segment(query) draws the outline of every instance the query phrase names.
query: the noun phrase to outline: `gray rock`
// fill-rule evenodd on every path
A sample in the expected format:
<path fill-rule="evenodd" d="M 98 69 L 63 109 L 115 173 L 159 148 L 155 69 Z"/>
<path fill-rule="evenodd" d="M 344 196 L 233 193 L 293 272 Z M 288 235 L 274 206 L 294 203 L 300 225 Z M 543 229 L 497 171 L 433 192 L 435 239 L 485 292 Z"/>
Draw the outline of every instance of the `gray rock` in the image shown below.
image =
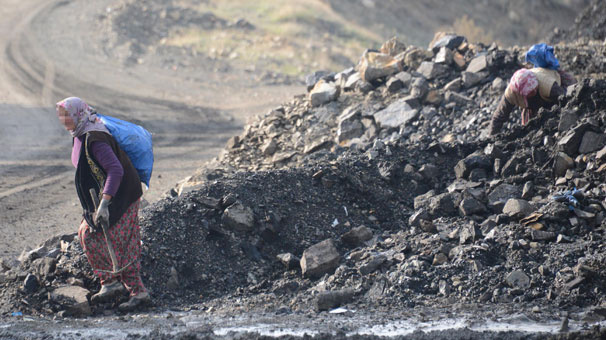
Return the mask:
<path fill-rule="evenodd" d="M 489 157 L 481 153 L 477 152 L 469 155 L 465 158 L 461 160 L 456 164 L 454 169 L 456 177 L 459 179 L 464 178 L 462 179 L 468 178 L 471 171 L 477 168 L 482 168 L 488 171 L 491 167 L 491 163 Z"/>
<path fill-rule="evenodd" d="M 503 209 L 503 213 L 511 217 L 515 217 L 519 218 L 527 216 L 535 210 L 530 203 L 523 199 L 519 199 L 511 198 L 506 203 Z"/>
<path fill-rule="evenodd" d="M 240 140 L 239 136 L 233 136 L 228 139 L 228 140 L 225 147 L 227 148 L 225 149 L 232 149 L 237 148 L 240 144 Z"/>
<path fill-rule="evenodd" d="M 331 239 L 327 239 L 310 247 L 304 251 L 300 263 L 302 270 L 303 277 L 308 277 L 315 278 L 334 271 L 340 262 L 340 255 Z"/>
<path fill-rule="evenodd" d="M 323 79 L 330 80 L 334 77 L 334 73 L 327 71 L 317 71 L 313 73 L 306 76 L 305 83 L 306 83 L 307 91 L 311 91 L 318 82 Z"/>
<path fill-rule="evenodd" d="M 337 132 L 337 143 L 341 143 L 351 139 L 361 137 L 364 133 L 364 127 L 360 121 L 343 120 L 339 124 Z"/>
<path fill-rule="evenodd" d="M 478 84 L 484 80 L 488 75 L 486 72 L 479 72 L 475 73 L 471 72 L 462 72 L 462 83 L 463 87 L 468 88 L 472 87 Z"/>
<path fill-rule="evenodd" d="M 408 87 L 411 85 L 412 81 L 412 76 L 410 73 L 406 72 L 400 72 L 394 75 L 395 78 L 400 80 L 402 83 L 404 87 Z"/>
<path fill-rule="evenodd" d="M 330 144 L 332 144 L 332 142 L 329 136 L 325 136 L 318 139 L 314 140 L 310 143 L 305 145 L 303 152 L 306 154 L 312 153 L 325 147 Z"/>
<path fill-rule="evenodd" d="M 602 160 L 606 159 L 606 147 L 604 147 L 599 151 L 598 151 L 596 155 L 596 159 L 601 160 Z"/>
<path fill-rule="evenodd" d="M 271 156 L 275 153 L 277 149 L 277 144 L 276 142 L 273 138 L 271 139 L 261 147 L 261 151 L 266 157 Z"/>
<path fill-rule="evenodd" d="M 443 280 L 440 280 L 438 286 L 438 291 L 440 295 L 445 296 L 445 297 L 450 295 L 451 288 L 447 281 Z"/>
<path fill-rule="evenodd" d="M 18 260 L 22 263 L 29 261 L 32 261 L 38 258 L 44 257 L 48 252 L 47 248 L 43 246 L 42 246 L 32 250 L 24 250 L 18 258 Z"/>
<path fill-rule="evenodd" d="M 438 254 L 435 254 L 431 265 L 438 266 L 448 262 L 448 256 L 443 253 L 437 253 Z"/>
<path fill-rule="evenodd" d="M 357 84 L 361 82 L 361 78 L 359 73 L 357 72 L 347 78 L 346 82 L 345 80 L 344 90 L 349 91 L 353 90 L 356 88 Z"/>
<path fill-rule="evenodd" d="M 547 231 L 531 229 L 531 237 L 533 241 L 552 241 L 556 240 L 556 233 Z"/>
<path fill-rule="evenodd" d="M 414 98 L 422 98 L 426 95 L 429 90 L 429 85 L 425 78 L 423 77 L 414 77 L 411 83 L 411 87 L 410 96 Z"/>
<path fill-rule="evenodd" d="M 33 261 L 31 267 L 36 273 L 39 277 L 45 277 L 55 271 L 57 260 L 54 258 L 46 257 L 42 257 L 44 258 L 40 258 Z"/>
<path fill-rule="evenodd" d="M 554 173 L 557 177 L 561 177 L 565 175 L 568 169 L 570 169 L 574 167 L 574 160 L 565 153 L 563 152 L 559 152 L 555 155 L 554 160 L 554 164 L 553 169 Z"/>
<path fill-rule="evenodd" d="M 382 264 L 386 262 L 387 259 L 385 255 L 379 254 L 381 255 L 376 255 L 372 257 L 371 257 L 370 261 L 369 261 L 361 266 L 360 265 L 359 272 L 362 275 L 367 275 L 377 270 Z"/>
<path fill-rule="evenodd" d="M 394 93 L 402 89 L 404 86 L 403 82 L 399 79 L 395 77 L 393 77 L 389 79 L 386 84 L 386 87 L 389 92 Z"/>
<path fill-rule="evenodd" d="M 498 77 L 496 77 L 493 81 L 491 85 L 492 90 L 500 92 L 500 91 L 504 91 L 507 85 L 507 84 L 502 78 Z"/>
<path fill-rule="evenodd" d="M 480 55 L 471 60 L 466 70 L 468 72 L 476 73 L 479 72 L 486 70 L 488 66 L 487 57 L 486 55 Z"/>
<path fill-rule="evenodd" d="M 416 196 L 414 199 L 413 204 L 414 209 L 417 210 L 424 207 L 429 204 L 430 199 L 436 194 L 434 190 L 430 190 L 424 194 Z"/>
<path fill-rule="evenodd" d="M 354 290 L 350 288 L 334 291 L 328 291 L 319 293 L 316 302 L 316 307 L 318 311 L 324 311 L 332 309 L 343 305 L 348 303 L 352 301 L 355 294 Z"/>
<path fill-rule="evenodd" d="M 435 42 L 435 43 L 429 48 L 435 53 L 444 47 L 453 50 L 457 49 L 466 39 L 465 37 L 458 35 L 449 34 L 444 36 Z"/>
<path fill-rule="evenodd" d="M 440 172 L 438 168 L 435 165 L 431 164 L 423 164 L 419 170 L 419 172 L 423 177 L 424 179 L 431 180 L 435 180 L 439 178 Z"/>
<path fill-rule="evenodd" d="M 431 121 L 434 117 L 438 115 L 438 114 L 435 108 L 431 106 L 424 106 L 421 111 L 421 115 L 423 116 L 426 121 Z"/>
<path fill-rule="evenodd" d="M 11 269 L 12 266 L 10 265 L 6 259 L 0 258 L 0 272 L 5 272 Z"/>
<path fill-rule="evenodd" d="M 445 91 L 452 91 L 456 92 L 460 90 L 463 84 L 462 78 L 459 77 L 454 79 L 445 85 L 444 88 Z"/>
<path fill-rule="evenodd" d="M 280 261 L 288 270 L 300 268 L 300 259 L 294 255 L 290 253 L 281 253 L 283 254 L 278 254 L 277 257 Z"/>
<path fill-rule="evenodd" d="M 567 131 L 571 128 L 576 125 L 578 120 L 578 116 L 575 112 L 568 110 L 562 110 L 561 114 L 560 115 L 560 120 L 558 126 L 558 130 L 559 132 L 563 132 Z"/>
<path fill-rule="evenodd" d="M 351 230 L 342 235 L 341 239 L 345 243 L 351 246 L 356 247 L 361 245 L 368 240 L 372 239 L 373 235 L 372 230 L 367 227 L 363 225 Z"/>
<path fill-rule="evenodd" d="M 591 131 L 587 131 L 583 136 L 578 150 L 579 154 L 584 154 L 599 150 L 603 147 L 606 139 L 606 135 L 600 133 L 596 133 Z"/>
<path fill-rule="evenodd" d="M 455 214 L 457 210 L 455 202 L 456 193 L 443 193 L 430 198 L 429 205 L 429 211 L 431 216 L 451 216 Z"/>
<path fill-rule="evenodd" d="M 171 267 L 170 271 L 170 275 L 167 280 L 166 285 L 169 290 L 175 291 L 179 290 L 181 286 L 180 284 L 179 275 L 177 270 L 175 267 Z"/>
<path fill-rule="evenodd" d="M 477 199 L 473 197 L 468 197 L 463 199 L 459 205 L 459 210 L 463 216 L 480 215 L 486 213 L 487 210 L 484 204 Z"/>
<path fill-rule="evenodd" d="M 237 231 L 241 231 L 243 232 L 252 230 L 254 227 L 254 214 L 251 208 L 243 206 L 240 202 L 236 202 L 224 210 L 222 218 L 222 222 L 224 226 L 232 230 Z"/>
<path fill-rule="evenodd" d="M 482 238 L 483 237 L 481 231 L 478 226 L 474 223 L 465 226 L 460 230 L 459 235 L 459 243 L 462 244 L 472 243 Z"/>
<path fill-rule="evenodd" d="M 577 126 L 566 134 L 564 137 L 559 140 L 557 144 L 559 149 L 564 152 L 571 157 L 576 156 L 583 137 L 585 133 L 592 125 L 585 123 Z"/>
<path fill-rule="evenodd" d="M 526 289 L 530 287 L 530 279 L 523 271 L 519 270 L 516 270 L 512 272 L 506 277 L 506 282 L 509 286 L 513 288 Z"/>
<path fill-rule="evenodd" d="M 416 118 L 418 116 L 419 110 L 412 108 L 405 100 L 401 99 L 394 102 L 384 109 L 375 113 L 374 116 L 375 120 L 380 127 L 385 128 L 396 128 L 401 126 Z"/>
<path fill-rule="evenodd" d="M 410 216 L 408 221 L 409 225 L 409 226 L 420 227 L 421 223 L 421 221 L 430 219 L 430 217 L 426 209 L 422 208 L 416 211 Z"/>
<path fill-rule="evenodd" d="M 422 74 L 425 78 L 430 79 L 434 79 L 442 77 L 447 75 L 449 71 L 449 67 L 445 65 L 427 61 L 423 61 L 417 70 L 418 73 Z"/>
<path fill-rule="evenodd" d="M 526 200 L 528 200 L 532 197 L 534 190 L 534 186 L 532 182 L 531 181 L 527 181 L 524 185 L 523 187 L 522 194 L 522 198 Z"/>
<path fill-rule="evenodd" d="M 309 95 L 310 102 L 313 107 L 317 107 L 337 99 L 339 95 L 339 88 L 333 83 L 328 83 L 323 81 L 319 81 L 314 87 L 311 91 Z"/>
<path fill-rule="evenodd" d="M 441 47 L 435 57 L 435 63 L 442 64 L 450 65 L 453 61 L 453 51 L 450 49 L 446 47 Z"/>
<path fill-rule="evenodd" d="M 444 98 L 447 103 L 455 103 L 459 105 L 465 105 L 473 101 L 472 100 L 472 99 L 468 97 L 458 93 L 450 91 L 446 91 L 445 94 Z"/>
<path fill-rule="evenodd" d="M 90 292 L 84 288 L 77 286 L 65 286 L 55 289 L 51 294 L 51 299 L 62 306 L 68 316 L 81 317 L 88 316 L 92 314 L 90 306 L 88 302 L 88 296 Z"/>
<path fill-rule="evenodd" d="M 488 200 L 489 207 L 499 211 L 497 212 L 501 212 L 504 206 L 508 199 L 513 198 L 517 198 L 521 197 L 521 188 L 517 186 L 509 184 L 504 183 L 499 185 L 492 190 L 487 196 Z"/>
<path fill-rule="evenodd" d="M 34 275 L 32 274 L 28 274 L 25 278 L 24 282 L 23 283 L 23 288 L 26 292 L 31 294 L 35 292 L 39 289 L 40 286 L 38 278 Z"/>

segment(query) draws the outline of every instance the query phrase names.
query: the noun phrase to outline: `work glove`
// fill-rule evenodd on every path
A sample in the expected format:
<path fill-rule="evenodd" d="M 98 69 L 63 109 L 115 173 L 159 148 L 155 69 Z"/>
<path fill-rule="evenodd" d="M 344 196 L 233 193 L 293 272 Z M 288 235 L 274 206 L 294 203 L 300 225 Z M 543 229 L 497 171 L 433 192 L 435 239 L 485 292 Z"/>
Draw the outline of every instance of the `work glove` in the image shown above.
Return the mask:
<path fill-rule="evenodd" d="M 106 199 L 102 199 L 94 215 L 94 222 L 97 230 L 101 230 L 101 229 L 103 225 L 108 226 L 109 226 L 109 203 L 110 201 Z"/>

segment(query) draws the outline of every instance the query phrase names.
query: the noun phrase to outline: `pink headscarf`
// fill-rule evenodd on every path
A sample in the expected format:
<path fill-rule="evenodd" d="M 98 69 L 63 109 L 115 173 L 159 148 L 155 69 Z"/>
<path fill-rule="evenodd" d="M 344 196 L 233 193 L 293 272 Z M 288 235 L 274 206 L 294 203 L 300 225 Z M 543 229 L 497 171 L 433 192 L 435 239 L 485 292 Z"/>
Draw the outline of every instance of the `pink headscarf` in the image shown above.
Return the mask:
<path fill-rule="evenodd" d="M 75 130 L 71 131 L 72 137 L 79 137 L 90 131 L 98 131 L 110 133 L 100 119 L 98 118 L 94 109 L 90 107 L 82 100 L 76 97 L 68 97 L 56 103 L 57 107 L 63 107 L 68 113 L 73 120 L 76 126 Z"/>
<path fill-rule="evenodd" d="M 513 91 L 523 97 L 527 108 L 528 107 L 527 96 L 534 90 L 538 87 L 538 80 L 535 74 L 531 71 L 527 69 L 520 69 L 514 73 L 510 81 L 510 85 Z"/>

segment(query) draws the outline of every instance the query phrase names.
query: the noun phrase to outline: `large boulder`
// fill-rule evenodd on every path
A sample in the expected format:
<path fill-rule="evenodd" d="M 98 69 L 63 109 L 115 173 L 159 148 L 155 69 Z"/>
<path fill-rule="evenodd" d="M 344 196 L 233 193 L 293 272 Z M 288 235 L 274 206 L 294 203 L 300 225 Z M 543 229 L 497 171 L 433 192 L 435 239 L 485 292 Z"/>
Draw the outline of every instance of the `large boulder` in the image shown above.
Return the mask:
<path fill-rule="evenodd" d="M 316 278 L 328 273 L 334 272 L 339 263 L 341 258 L 332 240 L 331 239 L 327 239 L 310 247 L 304 251 L 300 261 L 303 276 L 306 277 Z"/>
<path fill-rule="evenodd" d="M 79 317 L 88 316 L 92 314 L 91 308 L 88 302 L 88 296 L 90 292 L 84 288 L 77 286 L 65 286 L 55 289 L 51 294 L 51 300 L 56 303 L 60 304 L 68 316 L 72 316 Z"/>

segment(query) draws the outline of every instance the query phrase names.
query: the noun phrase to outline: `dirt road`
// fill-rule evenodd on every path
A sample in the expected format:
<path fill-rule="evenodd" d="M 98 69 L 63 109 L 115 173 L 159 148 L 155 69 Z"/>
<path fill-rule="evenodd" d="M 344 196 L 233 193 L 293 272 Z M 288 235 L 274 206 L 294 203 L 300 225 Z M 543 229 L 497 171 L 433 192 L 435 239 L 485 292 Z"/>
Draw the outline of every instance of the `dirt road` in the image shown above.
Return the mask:
<path fill-rule="evenodd" d="M 108 32 L 102 29 L 103 13 L 111 10 L 117 1 L 104 0 L 92 2 L 81 0 L 29 0 L 25 1 L 5 0 L 0 8 L 0 50 L 2 54 L 0 61 L 0 166 L 0 257 L 14 258 L 27 246 L 33 246 L 57 233 L 75 232 L 82 212 L 73 185 L 74 170 L 69 159 L 71 138 L 55 118 L 54 103 L 67 96 L 80 96 L 101 112 L 138 122 L 152 132 L 154 140 L 155 165 L 150 190 L 143 196 L 147 201 L 154 202 L 180 180 L 189 175 L 205 161 L 215 156 L 230 136 L 238 134 L 248 116 L 261 113 L 305 90 L 300 86 L 273 86 L 256 83 L 242 73 L 221 71 L 208 67 L 189 68 L 178 65 L 163 68 L 152 54 L 144 61 L 127 65 L 117 55 L 121 51 L 107 49 Z"/>

